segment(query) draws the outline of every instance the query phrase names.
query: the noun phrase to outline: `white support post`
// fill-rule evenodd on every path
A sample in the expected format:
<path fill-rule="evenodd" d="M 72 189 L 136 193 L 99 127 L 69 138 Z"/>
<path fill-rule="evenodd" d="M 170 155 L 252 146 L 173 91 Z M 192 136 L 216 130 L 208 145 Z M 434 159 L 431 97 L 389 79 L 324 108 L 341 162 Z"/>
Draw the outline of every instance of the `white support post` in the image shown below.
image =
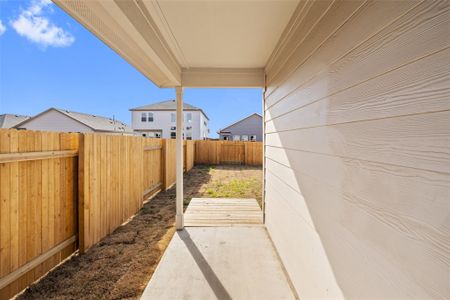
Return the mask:
<path fill-rule="evenodd" d="M 183 191 L 183 125 L 183 87 L 176 87 L 176 127 L 176 229 L 181 231 L 184 227 L 183 210 L 183 198 L 184 200 Z"/>

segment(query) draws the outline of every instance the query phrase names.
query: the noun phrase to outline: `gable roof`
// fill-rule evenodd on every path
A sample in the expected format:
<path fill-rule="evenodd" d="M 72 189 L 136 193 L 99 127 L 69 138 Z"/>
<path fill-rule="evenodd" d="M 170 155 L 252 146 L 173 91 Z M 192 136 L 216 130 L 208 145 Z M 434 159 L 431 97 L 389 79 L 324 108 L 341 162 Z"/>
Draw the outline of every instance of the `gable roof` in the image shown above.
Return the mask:
<path fill-rule="evenodd" d="M 173 100 L 168 100 L 150 104 L 138 107 L 132 108 L 131 107 L 130 111 L 176 111 L 176 100 L 171 99 Z M 209 120 L 209 119 L 202 109 L 199 108 L 185 102 L 183 102 L 183 110 L 190 111 L 201 111 L 205 117 Z"/>
<path fill-rule="evenodd" d="M 231 124 L 224 128 L 219 130 L 218 133 L 225 132 L 227 132 L 227 128 L 228 129 L 233 126 L 244 121 L 249 118 L 256 115 L 257 116 L 261 118 L 263 117 L 261 115 L 257 113 L 252 113 L 254 114 L 250 114 L 250 115 L 243 118 Z"/>
<path fill-rule="evenodd" d="M 16 125 L 15 128 L 19 128 L 28 122 L 35 119 L 44 114 L 50 111 L 56 111 L 84 125 L 90 128 L 95 131 L 110 132 L 132 132 L 132 129 L 126 124 L 120 121 L 109 118 L 96 115 L 89 114 L 60 109 L 55 108 L 51 108 L 44 111 L 31 118 L 28 119 Z"/>
<path fill-rule="evenodd" d="M 0 117 L 0 128 L 11 128 L 20 123 L 30 118 L 30 116 L 21 115 L 9 114 L 1 114 Z"/>

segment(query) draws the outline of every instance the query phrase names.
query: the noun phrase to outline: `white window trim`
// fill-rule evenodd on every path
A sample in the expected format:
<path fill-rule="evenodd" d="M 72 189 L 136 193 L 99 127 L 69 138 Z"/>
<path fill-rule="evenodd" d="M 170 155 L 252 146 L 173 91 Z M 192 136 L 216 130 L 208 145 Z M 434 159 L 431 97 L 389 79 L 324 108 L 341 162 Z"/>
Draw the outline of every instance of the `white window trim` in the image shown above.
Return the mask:
<path fill-rule="evenodd" d="M 186 122 L 188 123 L 192 123 L 192 114 L 193 113 L 189 112 L 187 113 L 186 114 Z"/>

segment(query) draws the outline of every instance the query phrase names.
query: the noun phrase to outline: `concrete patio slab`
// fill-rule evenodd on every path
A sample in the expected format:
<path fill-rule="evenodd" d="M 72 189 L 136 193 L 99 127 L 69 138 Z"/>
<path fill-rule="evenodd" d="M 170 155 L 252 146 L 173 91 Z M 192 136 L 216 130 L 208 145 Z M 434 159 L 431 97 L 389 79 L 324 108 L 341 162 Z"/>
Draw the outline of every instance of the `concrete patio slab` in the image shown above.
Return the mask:
<path fill-rule="evenodd" d="M 179 299 L 259 299 L 295 299 L 295 298 L 269 237 L 263 225 L 255 225 L 244 227 L 189 227 L 175 233 L 154 274 L 143 294 L 142 299 L 174 300 Z"/>

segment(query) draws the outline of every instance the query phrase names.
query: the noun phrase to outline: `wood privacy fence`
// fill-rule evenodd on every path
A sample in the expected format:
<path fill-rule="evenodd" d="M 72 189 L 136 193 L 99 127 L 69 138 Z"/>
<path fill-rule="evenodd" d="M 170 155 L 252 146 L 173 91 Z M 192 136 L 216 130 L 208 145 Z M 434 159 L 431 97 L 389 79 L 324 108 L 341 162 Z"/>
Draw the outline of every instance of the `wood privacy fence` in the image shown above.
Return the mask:
<path fill-rule="evenodd" d="M 84 251 L 98 242 L 133 215 L 141 208 L 146 197 L 162 189 L 166 189 L 176 182 L 176 140 L 151 139 L 139 137 L 90 134 L 83 134 L 80 141 L 79 208 L 80 233 L 79 238 L 80 251 Z M 184 151 L 185 170 L 189 171 L 193 166 L 194 155 L 193 150 L 194 141 L 184 141 Z"/>
<path fill-rule="evenodd" d="M 0 299 L 7 299 L 26 287 L 64 259 L 76 250 L 77 220 L 77 180 L 78 164 L 77 160 L 79 140 L 79 134 L 22 131 L 10 130 L 0 130 Z"/>
<path fill-rule="evenodd" d="M 160 190 L 170 187 L 176 180 L 175 140 L 151 139 L 140 137 L 107 135 L 22 131 L 0 129 L 0 299 L 8 299 L 25 288 L 78 249 L 84 252 L 136 213 L 142 206 L 146 199 Z M 185 170 L 189 171 L 193 167 L 194 157 L 194 141 L 185 141 Z"/>
<path fill-rule="evenodd" d="M 173 185 L 176 180 L 176 141 L 129 136 L 23 131 L 0 129 L 0 299 L 7 299 L 19 292 L 77 250 L 84 252 L 136 213 L 150 196 Z M 262 148 L 260 143 L 201 141 L 184 141 L 184 168 L 187 172 L 197 163 L 231 163 L 262 164 Z"/>
<path fill-rule="evenodd" d="M 195 141 L 195 164 L 234 164 L 257 165 L 262 165 L 262 161 L 263 157 L 262 152 L 262 142 L 213 141 Z"/>

